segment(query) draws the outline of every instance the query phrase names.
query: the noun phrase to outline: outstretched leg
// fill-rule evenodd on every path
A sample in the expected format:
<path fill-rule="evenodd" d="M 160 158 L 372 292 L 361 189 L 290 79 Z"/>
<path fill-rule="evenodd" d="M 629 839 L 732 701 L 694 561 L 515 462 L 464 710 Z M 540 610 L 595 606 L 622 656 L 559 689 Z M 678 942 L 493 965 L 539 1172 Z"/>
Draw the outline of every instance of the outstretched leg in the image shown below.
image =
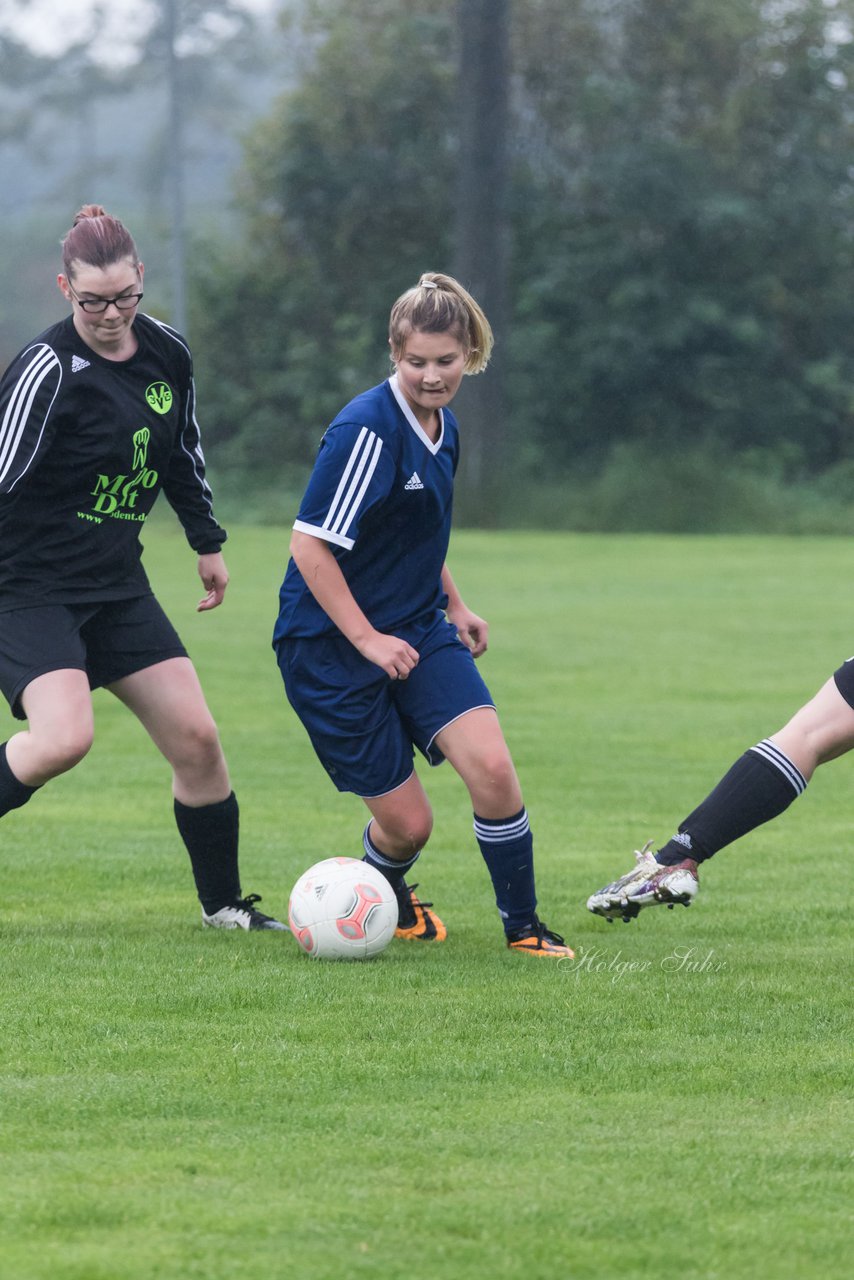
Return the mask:
<path fill-rule="evenodd" d="M 833 678 L 778 732 L 746 751 L 699 806 L 680 825 L 677 832 L 655 855 L 644 849 L 637 856 L 636 868 L 589 898 L 588 909 L 610 920 L 618 915 L 627 920 L 636 916 L 642 907 L 664 903 L 689 905 L 698 890 L 698 865 L 750 831 L 780 815 L 805 789 L 817 766 L 843 755 L 854 746 L 854 711 L 840 692 Z"/>

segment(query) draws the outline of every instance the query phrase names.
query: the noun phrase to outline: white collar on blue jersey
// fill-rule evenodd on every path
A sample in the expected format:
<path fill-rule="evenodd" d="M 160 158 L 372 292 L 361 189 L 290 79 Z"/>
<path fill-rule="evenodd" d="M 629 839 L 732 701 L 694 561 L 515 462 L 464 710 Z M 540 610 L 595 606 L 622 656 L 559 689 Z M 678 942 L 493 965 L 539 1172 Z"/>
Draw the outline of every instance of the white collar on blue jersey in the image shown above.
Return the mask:
<path fill-rule="evenodd" d="M 411 427 L 426 446 L 434 455 L 438 453 L 442 445 L 444 433 L 444 420 L 442 408 L 438 409 L 440 427 L 436 442 L 432 441 L 421 426 L 413 413 L 400 388 L 397 373 L 389 377 L 388 382 L 394 396 Z"/>

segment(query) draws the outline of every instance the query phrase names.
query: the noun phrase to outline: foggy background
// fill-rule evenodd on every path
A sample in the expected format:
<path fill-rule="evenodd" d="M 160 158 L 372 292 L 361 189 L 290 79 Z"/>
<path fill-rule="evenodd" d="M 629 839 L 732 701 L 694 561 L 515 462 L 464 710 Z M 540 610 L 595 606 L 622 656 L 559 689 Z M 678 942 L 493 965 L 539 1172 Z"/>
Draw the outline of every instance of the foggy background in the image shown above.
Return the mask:
<path fill-rule="evenodd" d="M 854 382 L 851 336 L 854 15 L 851 0 L 428 0 L 414 5 L 378 0 L 122 0 L 111 4 L 0 0 L 0 366 L 66 309 L 55 287 L 60 240 L 82 202 L 99 202 L 130 226 L 146 266 L 146 309 L 185 330 L 194 349 L 204 444 L 220 502 L 245 519 L 288 522 L 324 427 L 346 399 L 387 374 L 386 327 L 389 305 L 424 269 L 449 270 L 471 287 L 492 320 L 498 344 L 488 373 L 467 381 L 458 401 L 465 450 L 457 513 L 464 523 L 577 529 L 850 532 Z"/>

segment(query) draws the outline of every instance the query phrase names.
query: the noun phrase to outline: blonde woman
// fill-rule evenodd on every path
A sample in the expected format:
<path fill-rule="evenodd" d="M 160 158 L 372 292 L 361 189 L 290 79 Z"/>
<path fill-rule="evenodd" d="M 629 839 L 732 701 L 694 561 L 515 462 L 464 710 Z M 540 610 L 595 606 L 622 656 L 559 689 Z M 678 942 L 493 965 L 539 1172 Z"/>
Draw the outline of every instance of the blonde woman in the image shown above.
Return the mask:
<path fill-rule="evenodd" d="M 363 836 L 364 858 L 388 878 L 398 897 L 400 938 L 439 943 L 447 937 L 444 923 L 406 880 L 432 832 L 432 808 L 412 764 L 416 746 L 433 766 L 447 759 L 465 782 L 473 805 L 475 835 L 491 876 L 508 947 L 543 958 L 573 956 L 569 946 L 537 917 L 531 832 L 520 786 L 492 698 L 473 661 L 487 649 L 488 625 L 463 602 L 446 561 L 459 445 L 457 423 L 448 407 L 465 376 L 485 369 L 492 350 L 492 331 L 480 307 L 458 282 L 446 275 L 428 272 L 393 304 L 389 328 L 393 376 L 348 403 L 326 431 L 293 531 L 273 641 L 287 693 L 335 787 L 360 795 L 371 815 Z"/>

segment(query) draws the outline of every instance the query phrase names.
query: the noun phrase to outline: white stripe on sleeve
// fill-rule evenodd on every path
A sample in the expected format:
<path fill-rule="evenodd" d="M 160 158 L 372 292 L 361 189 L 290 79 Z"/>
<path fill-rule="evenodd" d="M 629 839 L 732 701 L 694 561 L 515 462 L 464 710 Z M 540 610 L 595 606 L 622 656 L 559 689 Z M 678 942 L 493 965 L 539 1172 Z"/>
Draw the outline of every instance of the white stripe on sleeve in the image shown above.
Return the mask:
<path fill-rule="evenodd" d="M 60 367 L 59 362 L 51 347 L 42 346 L 34 349 L 34 354 L 30 362 L 25 368 L 14 387 L 0 429 L 0 486 L 6 478 L 15 461 L 18 449 L 27 426 L 33 403 L 42 383 L 51 371 Z M 25 472 L 37 450 L 45 427 L 47 413 L 38 430 L 38 435 L 26 464 L 22 469 L 21 474 Z M 11 488 L 21 476 L 17 476 L 13 481 Z"/>
<path fill-rule="evenodd" d="M 323 523 L 323 528 L 342 538 L 348 538 L 349 529 L 358 512 L 359 505 L 376 469 L 382 448 L 382 440 L 373 432 L 363 427 L 354 445 L 332 502 Z"/>

